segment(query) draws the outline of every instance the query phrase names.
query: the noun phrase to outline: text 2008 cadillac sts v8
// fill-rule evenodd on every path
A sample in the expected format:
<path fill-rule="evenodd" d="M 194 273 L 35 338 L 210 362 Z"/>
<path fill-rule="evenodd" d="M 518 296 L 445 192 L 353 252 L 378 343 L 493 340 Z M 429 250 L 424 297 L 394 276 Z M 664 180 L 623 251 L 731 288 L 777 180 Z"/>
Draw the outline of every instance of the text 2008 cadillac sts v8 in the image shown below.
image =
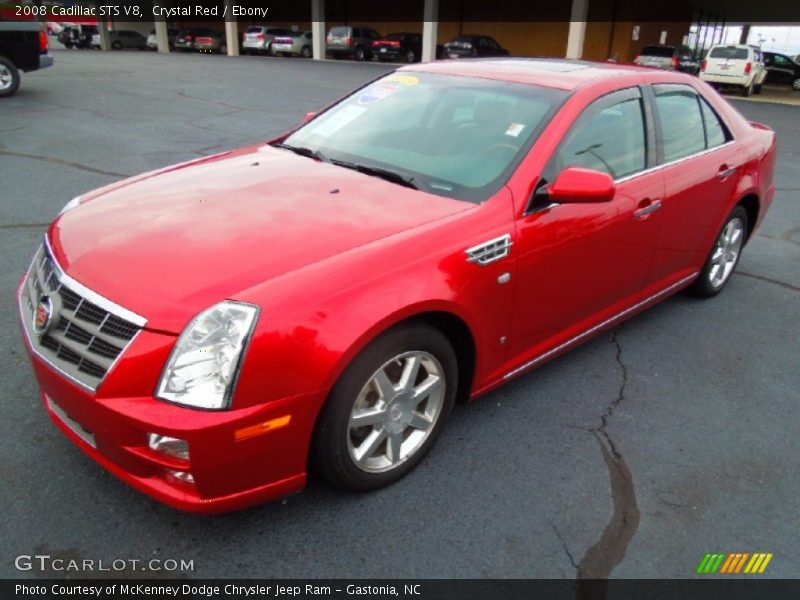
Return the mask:
<path fill-rule="evenodd" d="M 358 90 L 279 139 L 118 182 L 70 202 L 49 229 L 19 289 L 19 312 L 47 411 L 60 428 L 90 456 L 135 487 L 177 508 L 218 513 L 274 498 L 303 488 L 309 464 L 337 486 L 365 491 L 398 480 L 420 462 L 438 436 L 455 401 L 472 399 L 535 367 L 687 286 L 700 296 L 713 296 L 725 286 L 748 238 L 763 219 L 774 195 L 775 134 L 765 126 L 748 122 L 702 82 L 679 73 L 565 61 L 502 59 L 434 63 L 401 69 Z"/>

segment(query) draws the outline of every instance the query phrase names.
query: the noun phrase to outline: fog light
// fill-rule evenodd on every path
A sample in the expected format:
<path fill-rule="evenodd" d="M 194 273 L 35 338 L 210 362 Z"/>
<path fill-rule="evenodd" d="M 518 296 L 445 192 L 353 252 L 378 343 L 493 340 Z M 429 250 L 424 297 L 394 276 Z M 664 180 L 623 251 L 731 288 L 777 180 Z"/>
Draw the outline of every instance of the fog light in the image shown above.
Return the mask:
<path fill-rule="evenodd" d="M 195 481 L 193 476 L 190 472 L 182 471 L 171 470 L 167 469 L 165 471 L 167 478 L 184 484 L 189 484 L 194 485 Z"/>
<path fill-rule="evenodd" d="M 189 460 L 189 445 L 187 441 L 181 439 L 158 434 L 154 433 L 150 433 L 148 443 L 150 449 L 182 460 Z"/>

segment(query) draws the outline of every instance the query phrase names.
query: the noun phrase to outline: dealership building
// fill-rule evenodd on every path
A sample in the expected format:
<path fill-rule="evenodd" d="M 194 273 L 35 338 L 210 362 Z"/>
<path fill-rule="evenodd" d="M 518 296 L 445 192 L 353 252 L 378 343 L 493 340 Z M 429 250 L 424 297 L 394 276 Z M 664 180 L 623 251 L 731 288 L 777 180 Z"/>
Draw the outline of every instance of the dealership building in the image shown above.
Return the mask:
<path fill-rule="evenodd" d="M 201 21 L 179 16 L 166 22 L 162 18 L 152 22 L 127 23 L 107 21 L 108 29 L 136 29 L 145 34 L 155 29 L 161 52 L 169 52 L 168 28 L 180 29 L 198 27 L 225 30 L 228 55 L 238 55 L 243 32 L 252 24 L 265 24 L 313 32 L 313 58 L 325 59 L 325 34 L 332 27 L 340 25 L 368 26 L 383 34 L 398 32 L 420 33 L 423 37 L 422 60 L 434 60 L 437 47 L 462 34 L 481 34 L 493 37 L 514 56 L 538 56 L 580 58 L 591 60 L 631 62 L 646 44 L 685 44 L 697 50 L 721 40 L 726 23 L 725 9 L 730 3 L 714 0 L 671 0 L 668 6 L 643 7 L 634 0 L 557 0 L 552 3 L 517 0 L 404 0 L 399 7 L 372 0 L 293 0 L 289 3 L 269 2 L 269 18 L 255 20 L 248 17 L 228 20 Z M 106 28 L 102 28 L 102 49 L 110 49 Z M 158 2 L 159 7 L 180 6 L 176 3 Z M 746 39 L 747 24 L 739 20 L 744 27 L 742 37 Z M 237 5 L 236 0 L 226 0 L 230 6 Z"/>

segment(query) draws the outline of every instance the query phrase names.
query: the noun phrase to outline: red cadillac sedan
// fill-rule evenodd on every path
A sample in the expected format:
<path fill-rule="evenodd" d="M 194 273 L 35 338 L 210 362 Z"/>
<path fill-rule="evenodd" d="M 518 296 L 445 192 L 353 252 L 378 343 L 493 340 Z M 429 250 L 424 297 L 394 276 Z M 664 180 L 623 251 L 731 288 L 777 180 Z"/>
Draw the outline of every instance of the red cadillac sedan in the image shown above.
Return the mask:
<path fill-rule="evenodd" d="M 312 468 L 338 487 L 364 491 L 395 482 L 416 466 L 435 443 L 455 402 L 474 399 L 683 289 L 708 298 L 724 289 L 748 239 L 763 220 L 773 198 L 776 136 L 767 126 L 749 122 L 704 83 L 682 73 L 558 60 L 497 59 L 432 63 L 403 68 L 364 86 L 276 140 L 134 177 L 72 199 L 50 227 L 18 290 L 19 311 L 30 355 L 48 415 L 82 450 L 134 487 L 178 509 L 207 513 L 236 509 L 299 491 Z"/>

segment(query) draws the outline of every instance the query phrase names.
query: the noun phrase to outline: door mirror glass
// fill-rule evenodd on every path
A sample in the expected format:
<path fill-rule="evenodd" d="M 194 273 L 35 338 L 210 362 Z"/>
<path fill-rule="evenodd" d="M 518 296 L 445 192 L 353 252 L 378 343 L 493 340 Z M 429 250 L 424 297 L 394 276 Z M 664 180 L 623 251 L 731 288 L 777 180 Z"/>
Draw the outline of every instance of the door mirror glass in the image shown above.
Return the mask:
<path fill-rule="evenodd" d="M 608 173 L 579 167 L 569 167 L 560 173 L 554 182 L 548 189 L 548 196 L 551 202 L 562 204 L 581 203 L 592 203 L 607 202 L 613 199 L 615 192 L 615 185 L 613 179 Z"/>

